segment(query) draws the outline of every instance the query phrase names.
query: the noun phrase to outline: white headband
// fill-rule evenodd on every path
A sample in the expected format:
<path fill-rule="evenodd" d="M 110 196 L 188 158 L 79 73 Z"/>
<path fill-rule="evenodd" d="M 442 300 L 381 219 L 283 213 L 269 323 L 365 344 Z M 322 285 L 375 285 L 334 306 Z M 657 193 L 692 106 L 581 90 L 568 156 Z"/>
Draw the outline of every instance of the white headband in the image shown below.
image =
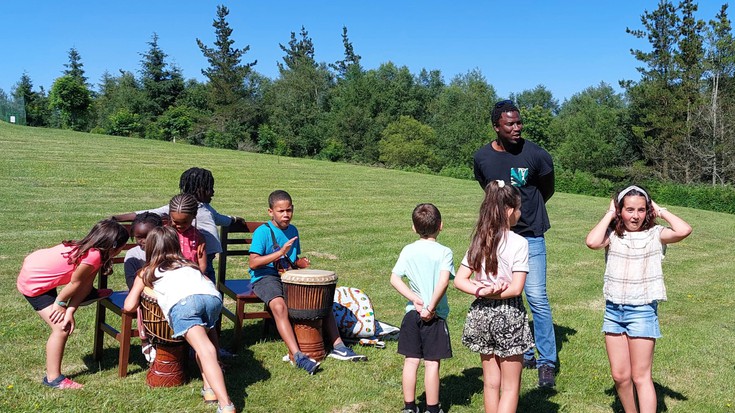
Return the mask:
<path fill-rule="evenodd" d="M 624 196 L 628 193 L 633 190 L 635 190 L 643 194 L 647 201 L 649 201 L 649 197 L 647 193 L 641 188 L 637 186 L 633 185 L 631 185 L 620 192 L 617 197 L 617 202 L 620 202 Z"/>

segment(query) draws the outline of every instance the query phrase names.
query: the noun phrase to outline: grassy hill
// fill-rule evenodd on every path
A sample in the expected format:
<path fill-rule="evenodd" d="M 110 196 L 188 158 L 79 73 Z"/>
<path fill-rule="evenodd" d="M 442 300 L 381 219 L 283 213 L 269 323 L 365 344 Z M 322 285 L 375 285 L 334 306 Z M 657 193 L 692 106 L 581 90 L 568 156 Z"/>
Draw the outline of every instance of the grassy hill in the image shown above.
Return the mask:
<path fill-rule="evenodd" d="M 379 320 L 399 325 L 404 301 L 390 286 L 388 276 L 402 246 L 414 240 L 410 218 L 413 207 L 420 202 L 434 202 L 442 212 L 445 227 L 438 240 L 453 249 L 457 266 L 466 248 L 483 193 L 475 182 L 368 167 L 204 148 L 170 143 L 15 126 L 0 122 L 0 298 L 4 304 L 0 317 L 0 411 L 86 411 L 99 408 L 109 411 L 214 411 L 199 398 L 200 379 L 174 389 L 149 389 L 145 383 L 145 363 L 136 342 L 129 377 L 117 379 L 117 343 L 107 337 L 104 361 L 95 364 L 91 359 L 94 310 L 86 307 L 77 313 L 77 328 L 67 346 L 62 370 L 87 387 L 77 392 L 54 391 L 41 387 L 48 330 L 14 286 L 23 257 L 36 249 L 84 236 L 95 221 L 113 214 L 164 205 L 178 190 L 179 174 L 193 165 L 213 170 L 216 192 L 212 205 L 221 213 L 236 214 L 250 220 L 266 220 L 267 196 L 273 189 L 286 189 L 294 197 L 294 224 L 299 227 L 303 249 L 315 268 L 336 271 L 340 284 L 362 288 L 372 299 Z M 678 207 L 671 208 L 695 228 L 690 238 L 669 248 L 664 269 L 670 300 L 659 307 L 663 338 L 658 341 L 654 364 L 654 377 L 659 397 L 659 412 L 735 412 L 735 358 L 734 297 L 735 216 Z M 519 412 L 618 412 L 601 332 L 603 253 L 586 249 L 583 238 L 608 207 L 607 199 L 558 193 L 548 203 L 553 228 L 548 233 L 548 283 L 561 361 L 556 390 L 538 391 L 535 371 L 524 371 Z M 401 409 L 401 359 L 393 341 L 385 349 L 359 348 L 371 361 L 358 365 L 327 359 L 318 374 L 310 377 L 280 361 L 286 347 L 277 339 L 262 336 L 258 322 L 247 327 L 245 345 L 238 357 L 228 362 L 225 381 L 239 411 L 346 412 L 392 412 Z M 449 287 L 450 329 L 455 357 L 442 363 L 441 400 L 445 411 L 455 413 L 482 411 L 482 384 L 479 358 L 460 344 L 462 325 L 471 297 Z M 223 345 L 231 342 L 232 324 L 223 322 Z M 118 268 L 110 281 L 118 289 L 125 283 Z"/>

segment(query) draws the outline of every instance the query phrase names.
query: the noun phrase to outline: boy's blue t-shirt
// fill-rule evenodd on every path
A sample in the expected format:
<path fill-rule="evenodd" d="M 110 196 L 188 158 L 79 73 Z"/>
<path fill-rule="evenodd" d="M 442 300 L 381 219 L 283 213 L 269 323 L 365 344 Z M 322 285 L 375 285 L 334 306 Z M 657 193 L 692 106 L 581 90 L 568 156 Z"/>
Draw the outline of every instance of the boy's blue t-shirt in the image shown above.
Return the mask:
<path fill-rule="evenodd" d="M 408 278 L 411 290 L 419 295 L 424 303 L 429 303 L 433 295 L 441 271 L 449 271 L 450 279 L 454 278 L 455 271 L 453 261 L 453 254 L 451 249 L 431 240 L 420 239 L 404 247 L 392 271 L 396 275 Z M 438 317 L 446 319 L 449 313 L 449 307 L 445 293 L 440 300 L 435 310 Z M 406 306 L 406 312 L 414 310 L 413 303 L 409 301 Z"/>
<path fill-rule="evenodd" d="M 295 226 L 290 225 L 283 231 L 270 221 L 254 230 L 252 241 L 250 248 L 250 252 L 263 256 L 275 252 L 271 233 L 269 227 L 273 230 L 278 246 L 283 245 L 292 238 L 298 236 L 298 231 Z M 248 269 L 251 277 L 251 282 L 255 282 L 266 275 L 278 275 L 278 272 L 273 262 L 256 269 Z M 301 252 L 300 247 L 300 240 L 297 238 L 289 251 L 288 256 L 294 263 Z"/>

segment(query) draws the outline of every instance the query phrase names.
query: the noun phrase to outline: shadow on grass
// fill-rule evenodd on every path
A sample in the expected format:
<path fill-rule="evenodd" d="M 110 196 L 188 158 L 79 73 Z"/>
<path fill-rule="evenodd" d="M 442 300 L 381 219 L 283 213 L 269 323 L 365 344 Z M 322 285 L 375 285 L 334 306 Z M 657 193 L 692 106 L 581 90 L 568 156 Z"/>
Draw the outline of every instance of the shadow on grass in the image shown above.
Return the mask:
<path fill-rule="evenodd" d="M 470 406 L 472 395 L 483 392 L 482 371 L 482 367 L 474 367 L 463 370 L 461 375 L 452 375 L 440 378 L 440 391 L 442 408 L 446 413 L 450 410 L 452 405 L 459 405 Z M 425 392 L 416 400 L 425 406 Z"/>
<path fill-rule="evenodd" d="M 659 413 L 668 411 L 668 407 L 666 405 L 666 397 L 680 401 L 685 401 L 689 399 L 683 394 L 654 382 L 657 400 L 657 407 L 656 412 Z M 612 410 L 617 413 L 624 413 L 624 410 L 614 386 L 605 391 L 606 395 L 614 396 L 614 400 L 611 404 Z"/>
<path fill-rule="evenodd" d="M 537 388 L 532 389 L 527 392 L 523 393 L 520 397 L 518 405 L 517 412 L 521 412 L 534 413 L 538 412 L 549 413 L 554 413 L 559 412 L 559 405 L 549 400 L 552 397 L 558 393 L 554 388 Z"/>
<path fill-rule="evenodd" d="M 556 368 L 558 372 L 561 367 L 564 358 L 560 355 L 562 351 L 564 343 L 568 342 L 570 337 L 576 334 L 578 330 L 568 327 L 554 324 L 554 328 L 556 344 L 557 351 L 558 355 L 557 358 L 557 364 Z M 529 322 L 532 332 L 533 330 L 533 321 Z"/>

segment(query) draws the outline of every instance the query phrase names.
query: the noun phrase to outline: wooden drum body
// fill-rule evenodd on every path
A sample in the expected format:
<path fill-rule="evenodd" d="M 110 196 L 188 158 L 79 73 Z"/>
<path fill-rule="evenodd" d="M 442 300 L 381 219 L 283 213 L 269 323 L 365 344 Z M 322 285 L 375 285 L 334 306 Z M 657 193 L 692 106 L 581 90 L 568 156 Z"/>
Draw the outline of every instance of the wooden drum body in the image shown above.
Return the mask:
<path fill-rule="evenodd" d="M 151 387 L 170 387 L 182 385 L 186 382 L 185 366 L 187 358 L 187 347 L 183 338 L 172 338 L 173 332 L 165 318 L 153 290 L 147 287 L 142 291 L 140 303 L 141 315 L 139 322 L 144 330 L 150 342 L 156 346 L 156 356 L 146 376 L 146 383 Z"/>
<path fill-rule="evenodd" d="M 326 356 L 323 339 L 322 328 L 322 319 L 327 318 L 332 309 L 337 279 L 336 273 L 330 271 L 307 269 L 298 269 L 284 272 L 281 277 L 283 283 L 285 299 L 294 328 L 295 335 L 302 353 L 318 361 L 323 360 Z"/>

